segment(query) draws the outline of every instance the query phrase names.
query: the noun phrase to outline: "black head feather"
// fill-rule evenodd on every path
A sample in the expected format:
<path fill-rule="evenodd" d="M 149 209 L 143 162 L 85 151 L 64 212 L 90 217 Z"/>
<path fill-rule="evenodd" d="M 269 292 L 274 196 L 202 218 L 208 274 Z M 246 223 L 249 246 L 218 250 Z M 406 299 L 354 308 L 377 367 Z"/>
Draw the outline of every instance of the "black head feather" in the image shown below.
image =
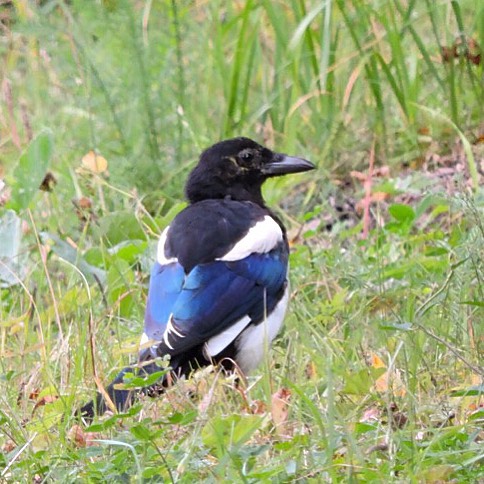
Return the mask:
<path fill-rule="evenodd" d="M 262 185 L 266 179 L 270 177 L 311 170 L 315 166 L 306 160 L 276 153 L 248 138 L 240 137 L 219 142 L 207 149 L 201 154 L 199 162 L 190 174 L 186 186 L 186 195 L 190 202 L 194 203 L 202 200 L 228 198 L 243 201 L 251 201 L 264 207 L 261 190 Z"/>

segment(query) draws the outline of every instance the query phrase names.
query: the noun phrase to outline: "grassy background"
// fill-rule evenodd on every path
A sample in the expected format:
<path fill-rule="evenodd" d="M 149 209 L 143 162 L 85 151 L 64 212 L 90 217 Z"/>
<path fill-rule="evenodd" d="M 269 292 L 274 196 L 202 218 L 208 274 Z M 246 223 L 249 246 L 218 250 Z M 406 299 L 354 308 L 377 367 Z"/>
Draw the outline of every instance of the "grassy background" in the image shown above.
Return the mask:
<path fill-rule="evenodd" d="M 17 1 L 0 3 L 1 34 L 0 177 L 8 185 L 0 193 L 0 373 L 1 477 L 8 481 L 209 481 L 476 482 L 482 475 L 482 372 L 483 270 L 482 113 L 484 102 L 480 48 L 484 43 L 484 7 L 477 1 L 237 1 Z M 262 368 L 249 378 L 245 396 L 219 375 L 203 374 L 156 401 L 146 400 L 125 417 L 103 419 L 86 431 L 75 427 L 71 410 L 92 396 L 96 381 L 105 382 L 134 357 L 141 328 L 148 275 L 157 234 L 183 206 L 183 180 L 202 149 L 221 138 L 244 134 L 280 151 L 306 157 L 319 165 L 317 173 L 268 182 L 264 195 L 291 229 L 293 298 L 286 326 Z"/>

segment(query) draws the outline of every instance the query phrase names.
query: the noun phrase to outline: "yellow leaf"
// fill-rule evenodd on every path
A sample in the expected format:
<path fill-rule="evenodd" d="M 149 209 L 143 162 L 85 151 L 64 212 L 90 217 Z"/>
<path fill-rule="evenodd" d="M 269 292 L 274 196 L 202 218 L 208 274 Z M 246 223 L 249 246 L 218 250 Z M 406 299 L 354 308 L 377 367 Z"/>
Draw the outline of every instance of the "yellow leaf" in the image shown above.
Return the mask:
<path fill-rule="evenodd" d="M 24 330 L 25 328 L 25 326 L 24 321 L 21 321 L 15 324 L 10 327 L 10 334 L 12 335 Z"/>
<path fill-rule="evenodd" d="M 84 168 L 94 173 L 102 173 L 106 171 L 108 166 L 107 160 L 102 156 L 96 153 L 91 149 L 87 154 L 83 156 L 81 165 Z"/>
<path fill-rule="evenodd" d="M 374 368 L 385 368 L 386 366 L 382 359 L 376 354 L 375 353 L 371 353 L 371 366 Z"/>
<path fill-rule="evenodd" d="M 397 369 L 392 372 L 391 376 L 387 371 L 382 375 L 375 381 L 375 390 L 380 393 L 386 393 L 390 388 L 392 395 L 400 397 L 405 396 L 406 392 L 405 386 L 402 380 L 400 371 Z"/>
<path fill-rule="evenodd" d="M 378 378 L 375 382 L 375 388 L 377 392 L 383 393 L 387 391 L 388 389 L 388 373 L 386 370 L 385 373 Z"/>

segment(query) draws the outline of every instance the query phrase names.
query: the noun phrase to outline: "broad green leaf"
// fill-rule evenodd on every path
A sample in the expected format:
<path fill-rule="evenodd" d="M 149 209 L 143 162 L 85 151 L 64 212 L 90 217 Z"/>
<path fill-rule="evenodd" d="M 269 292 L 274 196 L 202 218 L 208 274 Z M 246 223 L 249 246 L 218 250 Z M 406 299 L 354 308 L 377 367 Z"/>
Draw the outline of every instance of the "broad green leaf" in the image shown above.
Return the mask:
<path fill-rule="evenodd" d="M 161 370 L 146 376 L 130 376 L 130 374 L 126 374 L 124 379 L 124 383 L 119 385 L 119 388 L 127 389 L 140 388 L 150 386 L 156 383 L 166 374 L 168 370 Z"/>
<path fill-rule="evenodd" d="M 160 468 L 156 467 L 147 467 L 149 468 L 144 468 L 143 471 L 142 475 L 143 479 L 150 481 L 155 481 L 159 482 L 160 480 L 160 472 L 161 474 Z"/>
<path fill-rule="evenodd" d="M 130 428 L 131 433 L 138 439 L 141 440 L 145 440 L 149 441 L 152 440 L 153 436 L 149 429 L 145 426 L 141 424 L 137 424 L 139 425 L 135 425 Z"/>
<path fill-rule="evenodd" d="M 202 439 L 205 445 L 210 448 L 223 448 L 242 445 L 246 442 L 261 425 L 263 420 L 263 416 L 253 415 L 240 415 L 234 414 L 227 417 L 216 416 L 207 422 L 202 432 Z"/>
<path fill-rule="evenodd" d="M 415 213 L 412 207 L 402 204 L 394 204 L 389 207 L 389 212 L 394 219 L 400 222 L 407 223 L 412 222 L 415 218 Z"/>
<path fill-rule="evenodd" d="M 197 410 L 187 410 L 189 411 L 183 413 L 179 412 L 177 412 L 173 414 L 168 418 L 168 422 L 175 425 L 185 425 L 195 420 L 198 415 L 198 414 Z"/>
<path fill-rule="evenodd" d="M 51 245 L 53 252 L 58 256 L 76 266 L 91 283 L 95 279 L 104 284 L 106 277 L 106 272 L 87 263 L 82 257 L 77 250 L 54 234 L 47 232 L 40 232 L 40 237 L 42 242 Z"/>
<path fill-rule="evenodd" d="M 113 256 L 118 257 L 126 261 L 131 264 L 137 261 L 138 257 L 145 252 L 148 245 L 148 242 L 140 240 L 127 240 L 121 242 L 108 250 L 108 253 Z"/>
<path fill-rule="evenodd" d="M 364 422 L 357 422 L 355 425 L 354 430 L 356 435 L 360 435 L 370 431 L 374 431 L 378 430 L 378 428 L 376 424 L 372 424 Z"/>
<path fill-rule="evenodd" d="M 93 266 L 100 268 L 105 268 L 107 260 L 106 254 L 101 247 L 93 247 L 84 252 L 83 257 L 87 263 Z"/>
<path fill-rule="evenodd" d="M 12 185 L 12 191 L 11 200 L 9 206 L 17 211 L 27 208 L 38 189 L 47 171 L 48 165 L 52 155 L 53 147 L 52 136 L 49 131 L 43 131 L 35 138 L 32 141 L 25 152 L 21 156 L 13 174 L 14 178 Z"/>
<path fill-rule="evenodd" d="M 368 394 L 371 388 L 379 377 L 384 374 L 387 368 L 366 368 L 368 369 L 363 369 L 355 373 L 349 375 L 346 379 L 345 385 L 343 389 L 343 393 L 358 395 L 363 395 Z"/>
<path fill-rule="evenodd" d="M 137 218 L 132 212 L 126 211 L 119 211 L 107 215 L 99 220 L 99 234 L 106 239 L 106 242 L 111 246 L 115 246 L 125 241 L 140 240 L 146 240 L 146 236 Z"/>

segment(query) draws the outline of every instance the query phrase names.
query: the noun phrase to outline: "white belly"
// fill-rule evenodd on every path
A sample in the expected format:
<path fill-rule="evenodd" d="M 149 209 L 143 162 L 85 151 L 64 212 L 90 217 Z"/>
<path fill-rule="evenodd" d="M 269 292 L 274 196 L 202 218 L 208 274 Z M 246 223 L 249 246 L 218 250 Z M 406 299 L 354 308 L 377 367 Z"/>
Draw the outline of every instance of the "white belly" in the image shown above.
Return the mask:
<path fill-rule="evenodd" d="M 249 325 L 240 335 L 237 339 L 236 344 L 237 351 L 235 359 L 237 363 L 243 372 L 247 373 L 256 368 L 262 362 L 265 353 L 281 328 L 284 319 L 289 297 L 289 288 L 288 285 L 282 298 L 268 317 L 258 325 Z"/>

